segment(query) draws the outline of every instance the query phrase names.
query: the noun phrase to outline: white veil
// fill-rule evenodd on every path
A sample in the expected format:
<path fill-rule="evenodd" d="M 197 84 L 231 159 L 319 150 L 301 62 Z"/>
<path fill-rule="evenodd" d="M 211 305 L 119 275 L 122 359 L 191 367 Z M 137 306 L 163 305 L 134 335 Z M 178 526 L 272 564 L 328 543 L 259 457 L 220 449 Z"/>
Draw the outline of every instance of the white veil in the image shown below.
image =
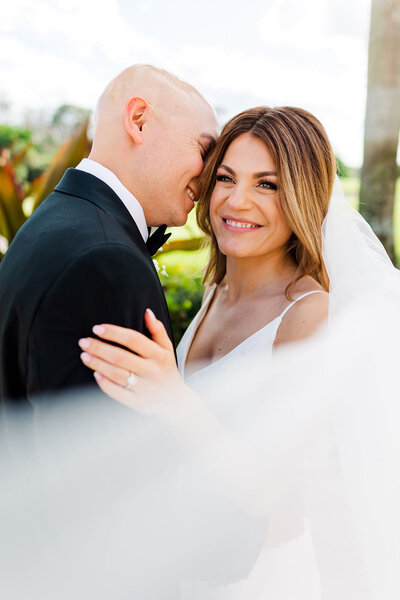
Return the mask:
<path fill-rule="evenodd" d="M 322 228 L 322 248 L 324 261 L 330 280 L 330 300 L 331 314 L 353 309 L 355 305 L 361 307 L 370 299 L 370 309 L 376 308 L 380 298 L 385 303 L 392 301 L 396 304 L 400 298 L 400 272 L 394 268 L 383 246 L 368 224 L 354 208 L 346 201 L 339 178 L 336 176 L 335 182 L 328 212 Z"/>
<path fill-rule="evenodd" d="M 330 280 L 330 324 L 331 348 L 334 353 L 341 352 L 341 356 L 331 355 L 331 382 L 336 377 L 337 398 L 332 398 L 334 409 L 333 419 L 336 443 L 362 552 L 369 593 L 374 598 L 394 598 L 400 594 L 400 520 L 398 508 L 400 499 L 400 479 L 397 466 L 400 460 L 400 440 L 395 425 L 399 420 L 398 346 L 400 338 L 400 271 L 394 267 L 383 246 L 368 224 L 355 209 L 350 206 L 345 199 L 340 181 L 336 178 L 329 209 L 322 231 L 323 256 Z"/>
<path fill-rule="evenodd" d="M 233 438 L 213 464 L 201 462 L 201 454 L 189 455 L 159 420 L 139 416 L 101 396 L 80 393 L 37 399 L 32 410 L 2 410 L 0 460 L 2 487 L 0 502 L 0 596 L 9 599 L 150 599 L 215 600 L 268 599 L 397 600 L 400 596 L 400 474 L 398 363 L 400 279 L 379 241 L 359 214 L 346 203 L 338 179 L 323 228 L 323 256 L 331 282 L 330 325 L 312 339 L 280 352 L 267 372 L 262 357 L 249 357 L 236 372 L 222 373 L 204 386 L 204 399 Z M 204 446 L 216 441 L 205 438 Z"/>

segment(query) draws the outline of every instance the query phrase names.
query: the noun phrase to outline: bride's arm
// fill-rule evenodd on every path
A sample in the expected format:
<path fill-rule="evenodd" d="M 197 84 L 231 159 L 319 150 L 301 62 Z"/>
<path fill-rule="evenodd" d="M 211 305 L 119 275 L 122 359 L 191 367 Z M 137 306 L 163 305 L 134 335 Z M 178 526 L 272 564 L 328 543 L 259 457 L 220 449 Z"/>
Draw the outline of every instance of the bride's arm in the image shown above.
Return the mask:
<path fill-rule="evenodd" d="M 103 339 L 124 346 L 127 350 L 94 338 L 80 340 L 80 346 L 84 351 L 81 357 L 85 365 L 92 369 L 99 387 L 109 396 L 143 414 L 156 416 L 162 419 L 182 445 L 198 463 L 208 477 L 218 483 L 218 487 L 236 500 L 249 513 L 257 516 L 267 514 L 277 503 L 287 488 L 287 482 L 276 483 L 276 474 L 269 473 L 266 461 L 259 456 L 256 451 L 239 442 L 230 430 L 224 427 L 204 403 L 183 381 L 177 369 L 172 345 L 162 323 L 148 310 L 145 315 L 145 324 L 152 336 L 152 340 L 135 331 L 107 324 L 94 327 L 94 333 Z M 127 390 L 127 377 L 133 372 L 137 381 Z"/>

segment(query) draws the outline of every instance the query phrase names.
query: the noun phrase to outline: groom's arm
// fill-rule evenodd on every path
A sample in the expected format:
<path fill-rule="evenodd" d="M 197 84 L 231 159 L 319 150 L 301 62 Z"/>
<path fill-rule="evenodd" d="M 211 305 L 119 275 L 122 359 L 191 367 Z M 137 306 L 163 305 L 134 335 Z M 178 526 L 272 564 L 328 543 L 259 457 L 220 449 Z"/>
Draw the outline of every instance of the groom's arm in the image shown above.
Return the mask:
<path fill-rule="evenodd" d="M 107 322 L 133 328 L 145 333 L 144 318 L 145 308 L 150 307 L 156 313 L 160 313 L 163 300 L 155 274 L 144 256 L 125 246 L 117 244 L 108 244 L 93 248 L 73 261 L 61 275 L 44 297 L 36 314 L 30 330 L 28 341 L 27 374 L 27 395 L 74 386 L 84 386 L 94 382 L 92 373 L 81 363 L 78 342 L 80 338 L 92 335 L 92 327 L 96 324 Z"/>

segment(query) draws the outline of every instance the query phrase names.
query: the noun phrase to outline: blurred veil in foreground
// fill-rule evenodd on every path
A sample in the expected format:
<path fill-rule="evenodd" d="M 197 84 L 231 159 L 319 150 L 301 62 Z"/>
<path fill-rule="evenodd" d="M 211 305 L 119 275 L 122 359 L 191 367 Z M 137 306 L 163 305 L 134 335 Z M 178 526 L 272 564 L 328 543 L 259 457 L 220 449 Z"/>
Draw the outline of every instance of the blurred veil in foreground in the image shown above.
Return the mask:
<path fill-rule="evenodd" d="M 40 397 L 27 409 L 3 410 L 1 424 L 0 597 L 9 599 L 97 599 L 289 599 L 382 600 L 400 598 L 400 457 L 398 371 L 398 346 L 400 338 L 400 274 L 391 264 L 376 237 L 360 216 L 346 204 L 337 183 L 323 230 L 324 259 L 331 282 L 330 324 L 312 339 L 277 352 L 272 367 L 266 371 L 262 356 L 250 356 L 229 373 L 203 381 L 198 393 L 236 440 L 212 465 L 202 458 L 202 447 L 193 455 L 183 448 L 161 421 L 136 414 L 95 392 Z"/>

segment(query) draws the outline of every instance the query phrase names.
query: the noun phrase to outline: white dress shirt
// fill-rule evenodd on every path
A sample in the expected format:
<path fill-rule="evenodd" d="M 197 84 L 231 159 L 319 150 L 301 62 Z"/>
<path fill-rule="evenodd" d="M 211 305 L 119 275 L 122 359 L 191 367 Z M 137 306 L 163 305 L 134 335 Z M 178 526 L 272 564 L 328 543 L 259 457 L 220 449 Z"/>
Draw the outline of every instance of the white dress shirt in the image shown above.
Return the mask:
<path fill-rule="evenodd" d="M 90 159 L 85 158 L 75 167 L 78 169 L 84 171 L 93 175 L 108 185 L 117 195 L 126 207 L 136 224 L 145 242 L 148 240 L 148 230 L 142 206 L 134 196 L 121 182 L 113 172 L 99 163 Z"/>

